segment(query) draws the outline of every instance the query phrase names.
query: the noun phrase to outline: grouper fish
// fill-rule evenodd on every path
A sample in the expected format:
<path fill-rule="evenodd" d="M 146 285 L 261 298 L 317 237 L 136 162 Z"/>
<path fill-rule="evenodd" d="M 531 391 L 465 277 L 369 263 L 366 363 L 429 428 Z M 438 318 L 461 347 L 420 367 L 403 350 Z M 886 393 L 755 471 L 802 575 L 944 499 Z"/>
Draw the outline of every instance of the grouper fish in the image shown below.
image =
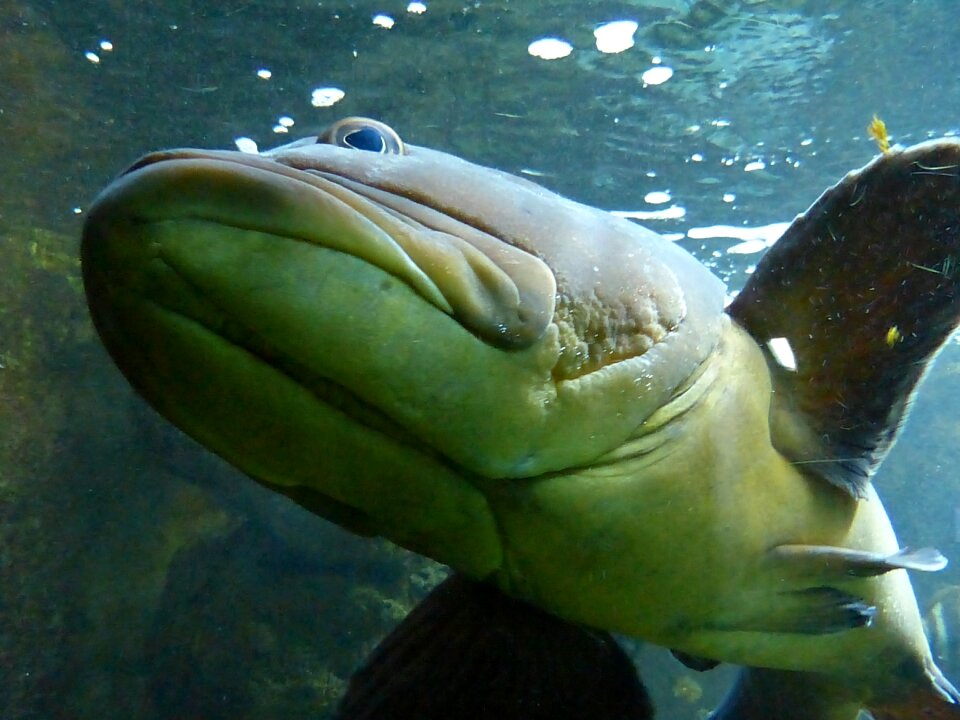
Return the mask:
<path fill-rule="evenodd" d="M 558 196 L 526 180 L 402 141 L 389 126 L 351 117 L 320 134 L 261 154 L 198 150 L 158 151 L 139 160 L 101 193 L 87 215 L 82 248 L 84 282 L 93 319 L 107 349 L 130 382 L 162 415 L 259 482 L 355 533 L 379 535 L 449 566 L 457 573 L 404 622 L 356 677 L 341 717 L 429 717 L 418 703 L 427 695 L 441 696 L 437 717 L 468 696 L 477 717 L 650 717 L 651 709 L 607 633 L 621 633 L 670 648 L 692 667 L 726 661 L 747 667 L 716 717 L 851 720 L 865 707 L 877 718 L 960 718 L 958 694 L 932 659 L 907 570 L 939 570 L 946 561 L 937 551 L 901 549 L 870 479 L 893 442 L 926 367 L 960 321 L 960 141 L 946 138 L 885 152 L 823 193 L 764 257 L 744 289 L 726 309 L 723 284 L 684 250 L 636 224 Z M 595 678 L 623 701 L 616 709 L 563 710 Z M 491 631 L 513 638 L 507 646 L 527 679 L 509 684 L 495 674 L 505 650 L 490 639 Z M 507 687 L 522 713 L 481 715 L 490 692 Z M 593 654 L 601 658 L 567 677 L 559 666 Z"/>

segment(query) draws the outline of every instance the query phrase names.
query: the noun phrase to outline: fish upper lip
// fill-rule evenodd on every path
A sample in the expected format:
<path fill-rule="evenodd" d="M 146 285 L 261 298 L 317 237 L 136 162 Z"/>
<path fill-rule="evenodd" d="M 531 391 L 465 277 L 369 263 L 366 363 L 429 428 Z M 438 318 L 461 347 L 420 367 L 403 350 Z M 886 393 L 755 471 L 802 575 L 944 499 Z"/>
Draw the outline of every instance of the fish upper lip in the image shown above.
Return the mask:
<path fill-rule="evenodd" d="M 292 166 L 275 158 L 232 151 L 177 149 L 150 153 L 133 164 L 120 179 L 171 163 L 209 163 L 225 172 L 232 165 L 251 177 L 263 172 L 262 179 L 276 178 L 290 190 L 278 190 L 274 201 L 291 206 L 290 217 L 270 216 L 279 226 L 243 221 L 243 213 L 211 212 L 209 219 L 225 225 L 303 239 L 353 254 L 406 281 L 423 299 L 450 315 L 485 342 L 509 349 L 522 349 L 535 343 L 553 320 L 556 298 L 556 282 L 547 263 L 508 240 L 461 221 L 450 210 L 415 199 L 418 193 L 402 193 L 392 184 L 368 184 L 317 160 L 317 167 Z M 331 216 L 338 216 L 354 237 L 343 243 L 335 231 L 320 229 Z M 358 239 L 362 232 L 369 233 L 363 241 Z"/>
<path fill-rule="evenodd" d="M 203 332 L 211 342 L 224 343 L 248 355 L 270 371 L 288 379 L 312 395 L 318 403 L 336 408 L 359 424 L 429 456 L 461 474 L 467 473 L 446 456 L 417 437 L 376 406 L 364 400 L 348 387 L 275 345 L 269 338 L 246 323 L 240 315 L 226 307 L 207 289 L 193 281 L 175 257 L 159 243 L 138 239 L 129 243 L 123 238 L 111 243 L 141 256 L 104 267 L 103 258 L 91 263 L 88 258 L 97 240 L 124 233 L 122 225 L 130 221 L 135 226 L 153 222 L 154 218 L 139 216 L 135 204 L 115 215 L 110 210 L 125 202 L 122 189 L 118 198 L 108 191 L 104 193 L 106 209 L 98 198 L 89 212 L 83 245 L 85 281 L 92 315 L 107 347 L 116 347 L 110 339 L 116 336 L 110 303 L 101 299 L 117 293 L 134 295 L 138 301 L 154 307 L 173 322 L 186 322 Z M 175 150 L 147 154 L 121 174 L 120 178 L 130 177 L 165 163 L 196 160 L 231 161 L 244 166 L 232 152 Z M 180 221 L 215 222 L 201 213 L 175 213 L 174 219 Z M 241 230 L 257 230 L 248 224 L 217 218 L 215 223 Z M 127 273 L 123 263 L 134 263 L 135 273 Z M 303 239 L 278 233 L 281 238 L 294 242 Z M 120 350 L 114 355 L 125 356 L 129 351 Z"/>

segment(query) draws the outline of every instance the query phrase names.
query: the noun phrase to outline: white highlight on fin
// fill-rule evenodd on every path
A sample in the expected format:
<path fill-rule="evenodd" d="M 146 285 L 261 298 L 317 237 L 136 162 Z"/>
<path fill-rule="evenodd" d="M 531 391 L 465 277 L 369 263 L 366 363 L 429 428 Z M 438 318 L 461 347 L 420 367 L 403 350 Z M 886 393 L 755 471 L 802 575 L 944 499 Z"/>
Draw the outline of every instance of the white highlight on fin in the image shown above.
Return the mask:
<path fill-rule="evenodd" d="M 788 339 L 784 337 L 778 337 L 767 340 L 767 345 L 775 360 L 784 368 L 794 373 L 797 369 L 796 360 Z"/>

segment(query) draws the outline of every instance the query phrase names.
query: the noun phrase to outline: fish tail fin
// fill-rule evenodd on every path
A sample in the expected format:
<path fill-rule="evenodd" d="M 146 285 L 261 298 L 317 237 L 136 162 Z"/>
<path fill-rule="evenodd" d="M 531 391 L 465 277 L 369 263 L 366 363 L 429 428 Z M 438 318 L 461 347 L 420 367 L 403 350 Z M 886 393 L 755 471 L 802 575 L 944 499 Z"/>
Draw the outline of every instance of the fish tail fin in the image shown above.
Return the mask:
<path fill-rule="evenodd" d="M 917 684 L 915 691 L 894 703 L 884 705 L 870 706 L 868 710 L 875 720 L 960 720 L 960 692 L 950 682 L 933 662 L 929 661 L 924 673 L 929 682 Z"/>
<path fill-rule="evenodd" d="M 338 720 L 448 720 L 455 717 L 482 720 L 648 720 L 653 718 L 653 708 L 629 658 L 609 634 L 590 631 L 552 616 L 529 605 L 505 596 L 493 587 L 455 575 L 440 585 L 379 645 L 352 678 L 337 714 Z"/>

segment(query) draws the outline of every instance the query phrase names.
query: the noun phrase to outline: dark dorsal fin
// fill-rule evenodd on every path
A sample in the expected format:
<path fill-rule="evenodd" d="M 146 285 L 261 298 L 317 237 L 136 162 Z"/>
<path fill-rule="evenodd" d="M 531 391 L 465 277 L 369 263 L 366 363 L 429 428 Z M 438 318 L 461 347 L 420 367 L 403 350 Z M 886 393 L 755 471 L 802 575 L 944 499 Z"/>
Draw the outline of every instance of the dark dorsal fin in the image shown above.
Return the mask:
<path fill-rule="evenodd" d="M 960 140 L 941 139 L 886 153 L 825 192 L 807 212 L 799 216 L 758 265 L 757 270 L 728 311 L 767 351 L 774 382 L 771 428 L 775 445 L 790 459 L 859 497 L 894 440 L 915 388 L 931 360 L 960 319 Z M 768 349 L 770 340 L 784 338 L 792 351 L 795 371 Z"/>

